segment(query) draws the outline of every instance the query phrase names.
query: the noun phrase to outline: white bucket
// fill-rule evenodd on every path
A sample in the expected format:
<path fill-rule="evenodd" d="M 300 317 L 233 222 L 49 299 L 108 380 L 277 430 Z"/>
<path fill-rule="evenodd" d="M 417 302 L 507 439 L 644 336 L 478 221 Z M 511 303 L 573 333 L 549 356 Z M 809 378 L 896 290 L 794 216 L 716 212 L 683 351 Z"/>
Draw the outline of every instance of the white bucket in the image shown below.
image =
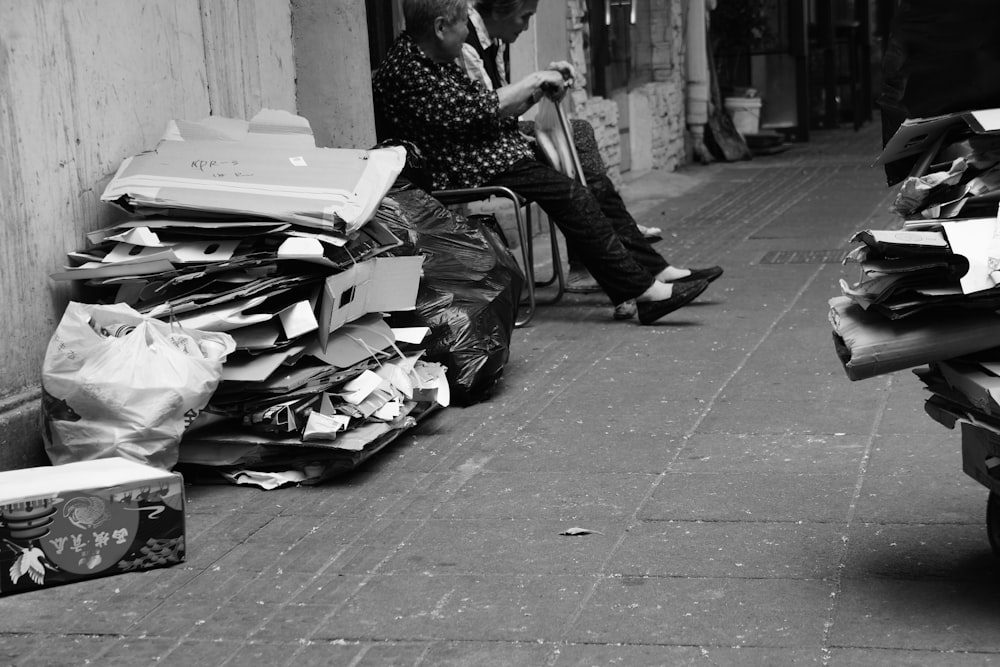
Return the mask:
<path fill-rule="evenodd" d="M 741 135 L 754 134 L 759 133 L 760 123 L 760 112 L 762 104 L 762 98 L 740 97 L 725 97 L 724 106 L 731 116 L 735 127 Z"/>

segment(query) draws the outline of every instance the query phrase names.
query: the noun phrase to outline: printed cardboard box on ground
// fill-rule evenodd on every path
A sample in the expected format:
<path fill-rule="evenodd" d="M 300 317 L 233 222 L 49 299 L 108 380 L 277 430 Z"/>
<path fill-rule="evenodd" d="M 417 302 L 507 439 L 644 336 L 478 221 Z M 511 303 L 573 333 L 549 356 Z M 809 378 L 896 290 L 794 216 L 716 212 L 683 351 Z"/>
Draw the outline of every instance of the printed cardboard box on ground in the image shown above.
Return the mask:
<path fill-rule="evenodd" d="M 88 579 L 167 566 L 182 562 L 185 556 L 184 512 L 185 502 L 182 475 L 118 457 L 0 472 L 0 596 Z"/>

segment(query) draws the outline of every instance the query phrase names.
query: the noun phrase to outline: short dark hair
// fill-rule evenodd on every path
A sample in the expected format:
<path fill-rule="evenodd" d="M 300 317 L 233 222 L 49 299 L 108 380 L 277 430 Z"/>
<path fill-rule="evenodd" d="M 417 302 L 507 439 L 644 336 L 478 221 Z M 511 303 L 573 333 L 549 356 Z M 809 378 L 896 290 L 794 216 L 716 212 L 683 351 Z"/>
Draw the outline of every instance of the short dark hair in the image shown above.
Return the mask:
<path fill-rule="evenodd" d="M 419 39 L 428 36 L 433 32 L 434 20 L 440 16 L 450 23 L 456 21 L 467 8 L 467 0 L 403 0 L 403 11 L 406 30 L 414 37 Z"/>
<path fill-rule="evenodd" d="M 475 0 L 474 5 L 477 11 L 481 14 L 492 14 L 498 17 L 503 18 L 512 16 L 520 12 L 524 4 L 524 0 Z"/>

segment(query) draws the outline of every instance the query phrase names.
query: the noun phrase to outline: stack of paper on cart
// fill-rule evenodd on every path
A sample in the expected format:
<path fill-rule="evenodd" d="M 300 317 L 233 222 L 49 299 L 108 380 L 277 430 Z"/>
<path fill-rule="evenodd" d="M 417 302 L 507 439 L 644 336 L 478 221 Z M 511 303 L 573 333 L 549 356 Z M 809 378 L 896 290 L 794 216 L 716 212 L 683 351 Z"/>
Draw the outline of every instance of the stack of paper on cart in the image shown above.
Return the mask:
<path fill-rule="evenodd" d="M 844 260 L 859 266 L 859 279 L 855 282 L 841 281 L 842 296 L 830 300 L 830 314 L 836 351 L 852 381 L 992 348 L 1000 335 L 1000 251 L 1000 227 L 996 217 L 987 218 L 928 221 L 921 230 L 865 230 L 851 240 L 862 243 Z"/>
<path fill-rule="evenodd" d="M 205 411 L 190 425 L 181 444 L 180 464 L 210 468 L 233 480 L 271 488 L 288 482 L 313 483 L 357 464 L 435 406 L 448 405 L 448 389 L 443 367 L 422 361 L 420 343 L 427 330 L 392 329 L 381 313 L 414 309 L 423 257 L 398 253 L 401 243 L 388 227 L 395 210 L 381 202 L 402 166 L 402 149 L 359 151 L 316 148 L 307 121 L 283 112 L 263 112 L 249 122 L 230 119 L 172 123 L 155 150 L 126 160 L 102 198 L 129 211 L 131 217 L 89 234 L 87 247 L 70 254 L 70 264 L 52 278 L 74 281 L 82 302 L 127 304 L 146 315 L 192 329 L 229 332 L 238 345 L 223 365 L 223 379 Z"/>

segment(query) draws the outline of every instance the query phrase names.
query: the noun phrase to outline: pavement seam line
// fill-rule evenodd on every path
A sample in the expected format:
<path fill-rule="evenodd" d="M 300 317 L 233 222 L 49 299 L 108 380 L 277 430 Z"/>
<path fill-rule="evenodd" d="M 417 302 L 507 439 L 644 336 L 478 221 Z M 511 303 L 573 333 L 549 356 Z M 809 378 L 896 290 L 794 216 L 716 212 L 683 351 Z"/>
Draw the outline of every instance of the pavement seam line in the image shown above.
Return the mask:
<path fill-rule="evenodd" d="M 888 378 L 888 387 L 877 411 L 867 441 L 866 447 L 858 466 L 858 476 L 845 522 L 844 534 L 841 543 L 836 570 L 833 577 L 833 589 L 824 628 L 822 646 L 822 665 L 828 665 L 831 659 L 829 639 L 834 625 L 834 617 L 837 611 L 842 582 L 842 575 L 849 546 L 849 533 L 853 522 L 871 455 L 871 450 L 879 429 L 883 421 L 888 402 L 893 379 L 891 374 Z"/>
<path fill-rule="evenodd" d="M 882 398 L 867 439 L 866 446 L 858 467 L 858 477 L 848 510 L 837 566 L 833 579 L 833 589 L 824 626 L 822 645 L 822 665 L 827 666 L 833 658 L 830 652 L 830 639 L 842 589 L 842 576 L 849 547 L 849 536 L 856 512 L 871 455 L 871 451 L 884 417 L 893 383 L 893 374 L 888 374 L 887 379 L 887 390 Z M 863 223 L 866 227 L 885 209 L 887 202 L 894 201 L 897 194 L 888 188 L 885 193 Z"/>

